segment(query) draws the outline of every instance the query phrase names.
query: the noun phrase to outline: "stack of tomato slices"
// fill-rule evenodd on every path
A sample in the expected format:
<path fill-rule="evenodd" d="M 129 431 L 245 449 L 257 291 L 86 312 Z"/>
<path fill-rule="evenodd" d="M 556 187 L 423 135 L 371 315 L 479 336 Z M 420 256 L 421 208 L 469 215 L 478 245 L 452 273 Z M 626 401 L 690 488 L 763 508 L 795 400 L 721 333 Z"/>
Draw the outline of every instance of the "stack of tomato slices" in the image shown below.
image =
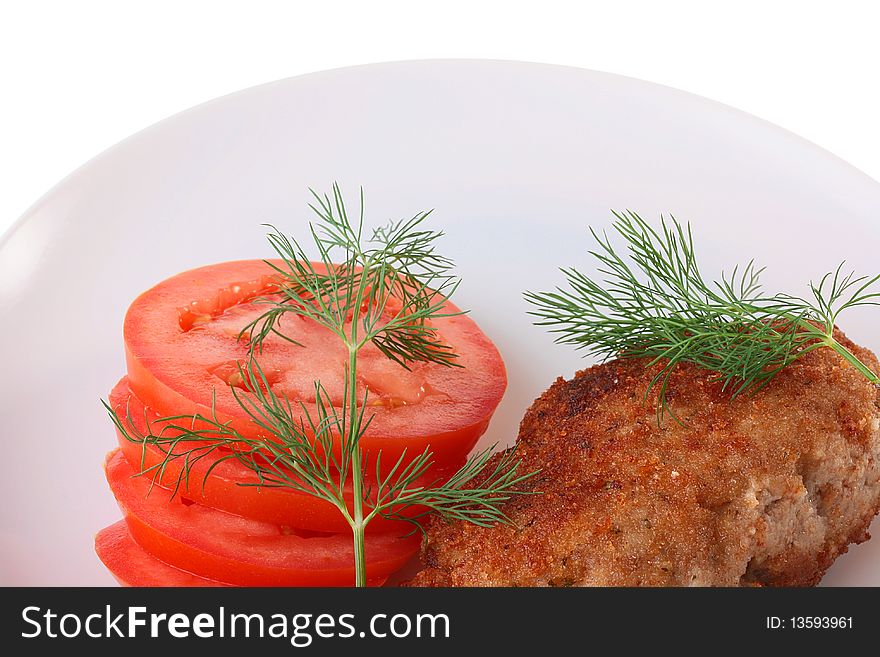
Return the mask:
<path fill-rule="evenodd" d="M 97 533 L 96 553 L 121 584 L 133 586 L 351 586 L 355 581 L 352 532 L 339 510 L 329 502 L 293 488 L 260 486 L 258 476 L 226 448 L 212 450 L 199 460 L 166 459 L 165 447 L 131 440 L 117 429 L 118 447 L 107 456 L 105 474 L 125 519 Z M 200 415 L 228 425 L 248 440 L 278 440 L 250 418 L 238 399 L 250 394 L 240 373 L 248 355 L 247 335 L 241 330 L 266 311 L 265 299 L 277 293 L 277 275 L 265 261 L 252 260 L 223 263 L 191 270 L 165 280 L 136 299 L 126 315 L 124 328 L 127 374 L 113 389 L 108 402 L 130 436 L 153 434 L 172 439 L 185 426 L 200 426 L 189 418 Z M 367 344 L 358 355 L 358 398 L 367 400 L 370 425 L 360 442 L 369 485 L 385 473 L 401 456 L 406 463 L 429 448 L 435 464 L 419 483 L 427 485 L 443 479 L 460 466 L 486 427 L 506 388 L 506 373 L 497 349 L 468 316 L 458 315 L 434 320 L 440 337 L 456 351 L 458 368 L 418 362 L 408 370 L 387 359 L 376 347 Z M 320 381 L 330 402 L 341 410 L 347 352 L 337 337 L 310 319 L 287 314 L 278 328 L 288 339 L 270 335 L 256 359 L 274 394 L 291 400 L 292 408 L 316 416 L 315 381 Z M 419 551 L 420 536 L 408 522 L 377 517 L 368 525 L 365 551 L 368 582 L 378 586 Z M 180 454 L 197 446 L 189 440 L 171 448 Z M 420 508 L 400 509 L 402 515 L 419 514 Z"/>

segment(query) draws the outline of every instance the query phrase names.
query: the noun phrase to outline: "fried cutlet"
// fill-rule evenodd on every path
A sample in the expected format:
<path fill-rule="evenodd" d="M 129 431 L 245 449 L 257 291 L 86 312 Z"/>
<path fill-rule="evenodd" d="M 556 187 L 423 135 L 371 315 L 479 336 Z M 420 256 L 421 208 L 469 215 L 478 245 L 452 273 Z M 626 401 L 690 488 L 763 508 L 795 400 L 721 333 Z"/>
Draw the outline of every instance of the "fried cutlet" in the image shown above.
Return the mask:
<path fill-rule="evenodd" d="M 422 557 L 426 567 L 410 584 L 416 586 L 663 586 L 814 585 L 849 544 L 868 540 L 867 529 L 880 504 L 880 391 L 834 351 L 822 348 L 810 352 L 784 369 L 761 390 L 731 398 L 712 373 L 685 364 L 675 368 L 666 396 L 680 424 L 666 414 L 657 424 L 657 391 L 644 395 L 658 369 L 641 360 L 616 360 L 581 371 L 571 380 L 558 379 L 529 409 L 521 424 L 517 444 L 522 471 L 541 470 L 521 487 L 541 494 L 516 496 L 502 507 L 514 524 L 481 528 L 469 523 L 433 520 L 428 529 Z M 835 336 L 875 372 L 880 371 L 876 357 L 838 332 Z"/>

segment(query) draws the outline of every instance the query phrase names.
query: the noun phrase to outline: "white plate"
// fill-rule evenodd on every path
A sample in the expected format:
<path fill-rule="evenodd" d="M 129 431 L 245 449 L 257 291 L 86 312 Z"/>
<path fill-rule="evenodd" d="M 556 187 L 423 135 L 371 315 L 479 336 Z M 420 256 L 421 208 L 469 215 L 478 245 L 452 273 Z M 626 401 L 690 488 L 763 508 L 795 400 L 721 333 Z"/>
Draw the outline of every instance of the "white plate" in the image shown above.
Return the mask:
<path fill-rule="evenodd" d="M 843 259 L 860 272 L 876 273 L 880 214 L 880 185 L 837 158 L 789 133 L 736 110 L 682 92 L 626 78 L 571 68 L 492 61 L 430 61 L 386 64 L 338 70 L 286 80 L 241 92 L 192 109 L 143 131 L 91 161 L 46 195 L 0 242 L 0 410 L 2 437 L 0 583 L 8 585 L 112 584 L 112 580 L 92 552 L 93 533 L 120 517 L 100 470 L 103 457 L 116 441 L 99 401 L 124 372 L 121 328 L 124 311 L 136 294 L 172 273 L 210 262 L 269 255 L 260 223 L 270 221 L 297 235 L 304 233 L 308 185 L 324 190 L 336 179 L 353 195 L 360 184 L 366 189 L 368 217 L 377 222 L 434 206 L 434 222 L 448 233 L 443 248 L 457 261 L 464 283 L 457 297 L 499 346 L 509 368 L 510 388 L 484 442 L 512 442 L 523 410 L 560 374 L 568 376 L 586 364 L 568 347 L 553 345 L 547 334 L 530 324 L 520 292 L 552 286 L 559 265 L 588 266 L 586 225 L 608 226 L 610 208 L 631 208 L 652 219 L 666 211 L 693 222 L 706 271 L 715 272 L 753 257 L 768 266 L 767 285 L 794 293 Z M 880 584 L 880 538 L 840 557 L 823 583 L 849 585 Z M 859 342 L 880 349 L 880 310 L 846 316 L 843 327 Z"/>

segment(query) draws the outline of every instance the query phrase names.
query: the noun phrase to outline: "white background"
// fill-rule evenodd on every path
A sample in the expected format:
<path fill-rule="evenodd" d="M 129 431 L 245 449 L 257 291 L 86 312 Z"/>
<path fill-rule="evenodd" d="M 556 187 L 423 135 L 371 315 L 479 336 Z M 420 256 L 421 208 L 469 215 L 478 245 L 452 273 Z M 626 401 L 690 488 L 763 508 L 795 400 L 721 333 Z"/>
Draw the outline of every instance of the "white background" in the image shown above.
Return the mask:
<path fill-rule="evenodd" d="M 659 82 L 726 102 L 802 134 L 880 179 L 877 21 L 864 5 L 764 2 L 710 3 L 532 3 L 347 3 L 97 2 L 0 2 L 0 63 L 4 93 L 0 109 L 0 230 L 73 168 L 133 132 L 197 103 L 262 82 L 321 69 L 386 60 L 450 57 L 518 59 L 584 66 Z M 123 367 L 118 342 L 122 311 L 134 293 L 157 279 L 154 253 L 164 249 L 166 273 L 200 262 L 206 241 L 218 260 L 254 252 L 218 228 L 255 207 L 278 211 L 289 202 L 267 194 L 290 171 L 311 171 L 368 170 L 376 181 L 401 168 L 389 154 L 382 122 L 419 123 L 406 103 L 380 104 L 376 116 L 355 101 L 373 93 L 382 101 L 401 88 L 348 72 L 329 76 L 349 79 L 324 114 L 305 96 L 292 104 L 270 103 L 283 130 L 266 131 L 280 155 L 274 162 L 247 156 L 250 139 L 228 158 L 209 158 L 211 151 L 177 151 L 143 139 L 130 168 L 109 157 L 96 164 L 90 182 L 108 193 L 84 195 L 74 216 L 43 207 L 45 233 L 18 232 L 18 244 L 37 244 L 41 250 L 5 249 L 0 260 L 0 291 L 14 289 L 11 318 L 76 316 L 78 321 L 1 322 L 0 344 L 11 345 L 2 361 L 8 375 L 0 383 L 4 434 L 16 441 L 11 464 L 41 463 L 40 468 L 13 467 L 2 481 L 12 496 L 38 482 L 43 495 L 29 495 L 5 510 L 3 567 L 22 583 L 74 583 L 108 575 L 96 560 L 88 541 L 97 525 L 119 514 L 96 472 L 106 445 L 106 419 L 94 402 Z M 582 104 L 560 101 L 558 107 L 579 107 L 575 127 L 552 125 L 567 138 L 581 131 L 583 142 L 566 141 L 568 158 L 539 156 L 504 160 L 523 175 L 514 179 L 499 165 L 458 167 L 454 181 L 413 167 L 405 173 L 447 190 L 446 212 L 463 226 L 480 226 L 485 233 L 458 231 L 468 246 L 455 255 L 479 320 L 505 353 L 513 384 L 493 425 L 498 437 L 512 437 L 523 409 L 553 376 L 580 365 L 565 347 L 550 348 L 550 335 L 537 336 L 525 313 L 494 291 L 494 277 L 479 276 L 490 234 L 507 258 L 504 280 L 511 290 L 547 289 L 556 264 L 571 262 L 580 245 L 571 240 L 536 259 L 527 232 L 499 229 L 531 220 L 552 203 L 562 211 L 573 204 L 564 192 L 591 184 L 603 194 L 589 195 L 600 209 L 651 198 L 658 205 L 672 193 L 685 216 L 699 216 L 715 246 L 707 255 L 748 252 L 762 262 L 773 262 L 780 290 L 837 264 L 842 252 L 860 272 L 876 264 L 877 186 L 793 138 L 730 111 L 694 112 L 699 100 L 645 86 L 657 103 L 639 104 L 639 114 L 596 100 L 628 97 L 593 93 Z M 487 153 L 500 153 L 546 115 L 519 91 L 568 99 L 543 83 L 563 72 L 548 69 L 540 78 L 511 77 L 516 93 L 499 94 L 497 89 L 453 75 L 442 85 L 467 91 L 469 103 L 445 103 L 441 86 L 426 73 L 415 97 L 445 118 L 460 106 L 486 117 L 466 143 L 492 137 Z M 550 190 L 547 196 L 507 196 L 505 206 L 462 189 L 465 184 L 485 185 L 481 170 Z M 871 542 L 852 551 L 825 583 L 856 583 L 877 575 L 879 543 Z M 62 427 L 76 417 L 81 446 L 65 459 L 45 459 L 45 426 Z M 424 134 L 414 153 L 453 142 L 456 133 Z M 239 126 L 216 117 L 198 124 L 205 134 L 228 134 Z M 213 169 L 227 185 L 198 185 L 190 175 Z M 846 319 L 853 336 L 877 336 L 876 325 Z M 176 231 L 173 245 L 166 242 L 169 223 L 179 216 L 193 217 Z M 702 119 L 711 127 L 698 140 L 685 138 Z M 536 363 L 522 344 L 551 355 Z M 173 129 L 182 121 L 169 123 L 168 144 L 181 143 Z M 496 121 L 519 109 L 524 122 Z M 457 159 L 433 162 L 445 173 Z M 669 176 L 640 175 L 642 165 Z M 400 203 L 407 184 L 389 192 Z M 326 138 L 314 126 L 335 126 Z M 54 208 L 70 207 L 63 192 Z M 286 156 L 296 147 L 311 158 Z M 175 212 L 155 211 L 166 200 Z M 542 275 L 520 266 L 528 260 Z M 340 166 L 332 155 L 349 153 Z M 597 149 L 596 134 L 608 142 Z"/>
<path fill-rule="evenodd" d="M 515 59 L 572 65 L 617 73 L 677 87 L 735 106 L 782 126 L 826 148 L 880 180 L 880 109 L 878 13 L 873 2 L 750 1 L 729 2 L 669 2 L 447 1 L 430 3 L 400 0 L 296 2 L 251 1 L 53 2 L 3 2 L 0 12 L 0 65 L 4 98 L 0 107 L 0 234 L 39 197 L 73 169 L 127 135 L 190 106 L 252 85 L 316 70 L 388 60 L 455 57 Z"/>

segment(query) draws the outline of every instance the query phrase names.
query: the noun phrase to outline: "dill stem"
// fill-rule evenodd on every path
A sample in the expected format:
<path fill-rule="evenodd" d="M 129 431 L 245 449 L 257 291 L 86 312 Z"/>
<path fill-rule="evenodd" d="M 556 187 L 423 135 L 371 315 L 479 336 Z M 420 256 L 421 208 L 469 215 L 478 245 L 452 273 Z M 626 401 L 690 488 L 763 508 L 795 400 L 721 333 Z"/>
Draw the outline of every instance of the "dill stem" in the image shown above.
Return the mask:
<path fill-rule="evenodd" d="M 880 384 L 880 378 L 846 347 L 838 342 L 833 336 L 832 330 L 823 330 L 812 323 L 808 321 L 799 320 L 799 324 L 808 332 L 816 335 L 819 339 L 814 348 L 821 346 L 831 348 L 853 366 L 873 384 Z"/>
<path fill-rule="evenodd" d="M 360 432 L 356 385 L 357 379 L 357 342 L 349 348 L 349 357 L 346 382 L 347 390 L 346 398 L 349 405 L 349 422 L 347 430 L 349 440 L 353 441 L 351 457 L 351 470 L 353 493 L 353 516 L 350 524 L 352 529 L 355 566 L 355 587 L 366 587 L 365 546 L 365 526 L 363 510 L 363 470 L 361 462 L 361 453 L 357 438 Z"/>
<path fill-rule="evenodd" d="M 854 355 L 851 351 L 830 336 L 827 335 L 823 343 L 835 351 L 851 364 L 873 384 L 880 384 L 880 378 Z"/>

